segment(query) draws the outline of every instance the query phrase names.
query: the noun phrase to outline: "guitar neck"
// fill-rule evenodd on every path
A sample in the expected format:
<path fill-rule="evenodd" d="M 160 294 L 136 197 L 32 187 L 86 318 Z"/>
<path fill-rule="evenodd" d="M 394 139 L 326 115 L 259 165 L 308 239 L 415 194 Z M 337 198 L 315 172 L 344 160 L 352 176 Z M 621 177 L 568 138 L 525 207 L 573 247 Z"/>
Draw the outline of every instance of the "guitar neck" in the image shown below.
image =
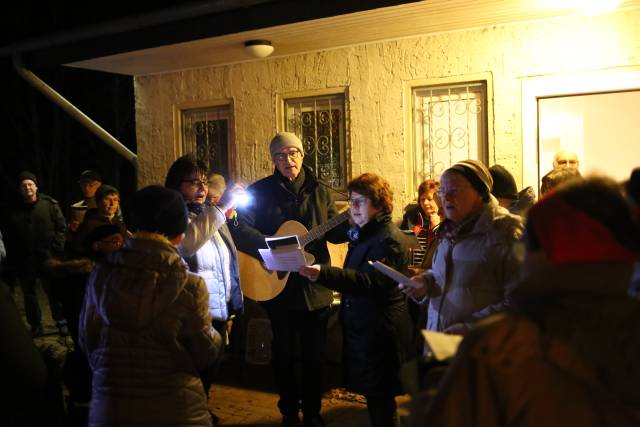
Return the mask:
<path fill-rule="evenodd" d="M 348 219 L 349 215 L 349 211 L 347 210 L 332 218 L 327 222 L 311 229 L 309 232 L 299 237 L 300 242 L 302 247 L 304 247 L 309 243 L 327 232 L 343 222 Z"/>

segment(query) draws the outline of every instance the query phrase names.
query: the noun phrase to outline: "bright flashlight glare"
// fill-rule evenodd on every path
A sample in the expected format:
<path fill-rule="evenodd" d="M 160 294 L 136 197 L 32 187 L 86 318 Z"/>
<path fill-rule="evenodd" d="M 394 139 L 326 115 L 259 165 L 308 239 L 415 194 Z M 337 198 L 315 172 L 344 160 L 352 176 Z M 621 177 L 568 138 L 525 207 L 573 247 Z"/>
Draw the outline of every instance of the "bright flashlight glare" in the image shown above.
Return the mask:
<path fill-rule="evenodd" d="M 234 200 L 236 205 L 241 206 L 245 206 L 251 201 L 251 197 L 248 193 L 244 192 L 243 193 L 239 193 L 234 195 Z"/>

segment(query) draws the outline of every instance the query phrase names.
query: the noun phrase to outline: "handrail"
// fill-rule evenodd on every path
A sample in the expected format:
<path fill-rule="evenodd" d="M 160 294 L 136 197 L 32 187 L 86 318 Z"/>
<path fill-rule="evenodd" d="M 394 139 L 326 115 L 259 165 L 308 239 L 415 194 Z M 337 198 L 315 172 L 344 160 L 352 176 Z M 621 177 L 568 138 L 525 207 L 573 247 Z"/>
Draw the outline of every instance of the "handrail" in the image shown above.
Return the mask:
<path fill-rule="evenodd" d="M 16 71 L 22 78 L 56 104 L 81 124 L 132 164 L 137 170 L 137 155 L 130 150 L 124 145 L 80 110 L 65 98 L 30 71 L 25 68 L 20 56 L 14 54 L 13 59 L 13 65 Z"/>

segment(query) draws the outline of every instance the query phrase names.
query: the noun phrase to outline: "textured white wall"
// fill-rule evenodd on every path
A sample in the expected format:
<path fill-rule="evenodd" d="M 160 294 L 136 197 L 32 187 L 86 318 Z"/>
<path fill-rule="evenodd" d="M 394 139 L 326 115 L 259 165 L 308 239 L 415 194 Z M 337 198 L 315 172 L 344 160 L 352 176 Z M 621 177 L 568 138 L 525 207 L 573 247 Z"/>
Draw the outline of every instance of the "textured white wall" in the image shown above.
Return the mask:
<path fill-rule="evenodd" d="M 140 168 L 138 178 L 140 186 L 163 181 L 167 168 L 177 156 L 175 111 L 187 105 L 202 105 L 224 99 L 233 100 L 237 157 L 236 173 L 244 182 L 251 182 L 272 172 L 272 167 L 268 154 L 268 142 L 276 130 L 276 95 L 346 87 L 348 96 L 348 156 L 353 177 L 363 172 L 380 173 L 390 181 L 395 193 L 395 217 L 414 194 L 406 189 L 409 173 L 405 153 L 405 115 L 410 112 L 403 110 L 403 85 L 405 81 L 491 73 L 493 82 L 493 139 L 495 143 L 489 155 L 490 164 L 501 163 L 511 170 L 520 184 L 523 161 L 535 161 L 523 158 L 520 130 L 520 83 L 523 78 L 535 76 L 578 73 L 583 71 L 640 65 L 640 10 L 622 14 L 554 19 L 389 41 L 224 66 L 135 79 L 137 135 Z"/>

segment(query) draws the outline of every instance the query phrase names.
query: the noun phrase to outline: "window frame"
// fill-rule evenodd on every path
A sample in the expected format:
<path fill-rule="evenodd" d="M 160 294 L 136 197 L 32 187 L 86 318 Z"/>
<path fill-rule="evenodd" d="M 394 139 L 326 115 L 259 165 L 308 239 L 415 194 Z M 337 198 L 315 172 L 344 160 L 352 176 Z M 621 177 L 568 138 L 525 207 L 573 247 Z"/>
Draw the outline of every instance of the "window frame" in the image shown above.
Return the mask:
<path fill-rule="evenodd" d="M 350 133 L 349 129 L 350 125 L 350 115 L 348 87 L 338 87 L 315 90 L 301 91 L 278 93 L 275 96 L 277 132 L 286 131 L 287 128 L 286 123 L 287 118 L 285 104 L 290 101 L 298 99 L 308 101 L 316 98 L 339 95 L 344 97 L 343 123 L 344 128 L 342 133 L 343 143 L 342 150 L 344 170 L 343 172 L 344 188 L 337 188 L 332 193 L 335 200 L 346 203 L 347 195 L 340 193 L 345 193 L 347 184 L 351 178 L 351 154 Z"/>
<path fill-rule="evenodd" d="M 486 114 L 486 146 L 482 148 L 479 160 L 488 166 L 495 158 L 493 96 L 493 79 L 491 73 L 478 73 L 450 77 L 417 79 L 403 82 L 403 97 L 405 139 L 405 181 L 406 185 L 405 190 L 411 201 L 417 197 L 417 189 L 420 183 L 417 178 L 417 173 L 414 142 L 415 134 L 414 123 L 413 96 L 414 90 L 431 87 L 441 87 L 467 85 L 484 82 L 486 90 L 485 108 Z M 439 177 L 430 177 L 436 179 Z"/>
<path fill-rule="evenodd" d="M 224 178 L 234 181 L 237 179 L 239 167 L 238 162 L 236 141 L 234 104 L 232 99 L 219 99 L 217 100 L 210 100 L 179 104 L 173 106 L 174 114 L 174 142 L 174 156 L 176 159 L 186 154 L 183 128 L 184 124 L 184 114 L 190 111 L 201 110 L 204 112 L 208 109 L 217 109 L 223 107 L 228 108 L 228 135 L 227 158 L 226 160 L 229 176 Z"/>

